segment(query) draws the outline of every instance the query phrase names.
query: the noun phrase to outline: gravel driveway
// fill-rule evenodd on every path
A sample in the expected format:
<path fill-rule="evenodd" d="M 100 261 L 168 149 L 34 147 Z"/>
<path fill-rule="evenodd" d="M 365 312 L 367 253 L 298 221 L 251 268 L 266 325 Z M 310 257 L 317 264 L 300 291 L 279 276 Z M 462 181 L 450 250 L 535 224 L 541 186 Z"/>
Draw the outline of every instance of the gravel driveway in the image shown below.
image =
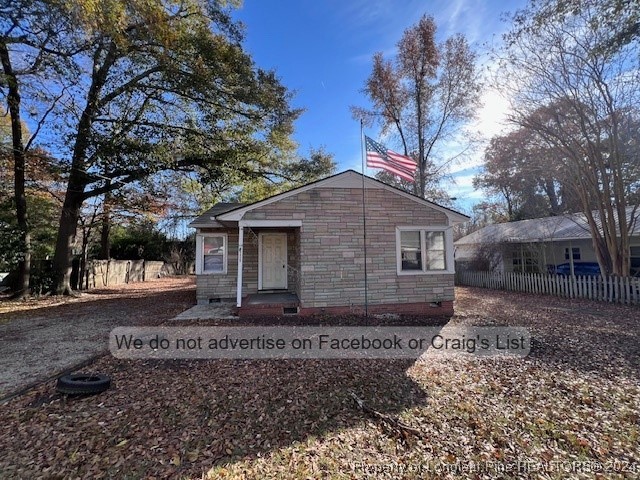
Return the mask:
<path fill-rule="evenodd" d="M 148 282 L 116 286 L 84 293 L 79 298 L 48 298 L 43 300 L 23 302 L 0 301 L 0 356 L 4 365 L 0 371 L 0 398 L 4 398 L 13 392 L 62 372 L 108 350 L 108 333 L 116 326 L 150 325 L 167 320 L 195 304 L 195 290 L 194 277 L 177 277 L 160 279 Z"/>

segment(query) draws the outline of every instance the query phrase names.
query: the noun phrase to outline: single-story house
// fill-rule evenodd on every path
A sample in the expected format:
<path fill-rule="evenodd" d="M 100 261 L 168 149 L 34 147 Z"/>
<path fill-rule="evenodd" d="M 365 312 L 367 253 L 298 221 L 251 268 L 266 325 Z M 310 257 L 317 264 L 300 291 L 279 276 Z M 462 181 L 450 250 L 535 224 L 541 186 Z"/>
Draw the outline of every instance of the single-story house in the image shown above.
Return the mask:
<path fill-rule="evenodd" d="M 390 186 L 351 170 L 332 176 L 251 204 L 219 203 L 191 222 L 190 226 L 196 228 L 196 256 L 197 300 L 199 304 L 234 300 L 240 315 L 297 313 L 302 314 L 360 312 L 379 313 L 410 313 L 434 316 L 451 315 L 453 311 L 454 288 L 453 225 L 468 220 L 467 216 Z"/>
<path fill-rule="evenodd" d="M 458 269 L 481 270 L 490 270 L 500 272 L 545 273 L 558 264 L 580 262 L 598 262 L 585 214 L 569 214 L 564 215 L 489 225 L 461 238 L 455 242 L 455 260 Z M 633 207 L 627 207 L 627 221 L 636 220 L 631 223 L 631 274 L 640 271 L 640 222 L 636 217 L 640 212 Z M 597 222 L 598 216 L 594 215 Z"/>

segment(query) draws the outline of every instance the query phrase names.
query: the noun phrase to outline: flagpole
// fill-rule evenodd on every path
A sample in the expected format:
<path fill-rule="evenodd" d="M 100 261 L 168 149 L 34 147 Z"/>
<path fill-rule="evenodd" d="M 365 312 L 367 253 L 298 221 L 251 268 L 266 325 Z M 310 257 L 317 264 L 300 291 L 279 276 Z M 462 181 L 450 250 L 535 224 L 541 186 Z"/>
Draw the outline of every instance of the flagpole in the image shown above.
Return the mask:
<path fill-rule="evenodd" d="M 364 297 L 365 317 L 368 317 L 368 298 L 367 251 L 366 217 L 366 208 L 365 185 L 365 158 L 366 154 L 362 119 L 360 120 L 361 134 L 361 146 L 362 168 L 362 202 L 363 224 L 363 239 L 364 247 L 363 245 L 364 261 Z"/>

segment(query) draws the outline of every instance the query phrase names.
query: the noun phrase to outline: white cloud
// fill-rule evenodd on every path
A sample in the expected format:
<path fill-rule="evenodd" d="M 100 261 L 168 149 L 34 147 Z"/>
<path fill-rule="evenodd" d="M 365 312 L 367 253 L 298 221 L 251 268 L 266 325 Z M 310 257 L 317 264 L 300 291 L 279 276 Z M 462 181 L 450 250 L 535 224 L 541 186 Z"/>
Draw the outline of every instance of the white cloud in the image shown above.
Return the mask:
<path fill-rule="evenodd" d="M 474 205 L 485 198 L 484 193 L 479 190 L 475 190 L 472 185 L 474 176 L 479 172 L 478 168 L 468 168 L 452 174 L 453 178 L 445 185 L 445 189 L 451 197 L 457 198 L 455 202 L 457 207 L 470 213 Z"/>
<path fill-rule="evenodd" d="M 480 22 L 483 16 L 478 13 L 481 8 L 474 8 L 472 14 L 468 0 L 457 0 L 449 3 L 449 8 L 444 11 L 438 18 L 446 27 L 446 36 L 448 37 L 458 33 L 464 33 L 468 40 L 472 43 L 478 40 L 480 33 Z"/>
<path fill-rule="evenodd" d="M 473 181 L 474 176 L 475 178 L 475 174 L 471 175 L 466 175 L 456 176 L 454 177 L 455 183 L 454 187 L 460 188 L 460 189 L 472 187 Z"/>

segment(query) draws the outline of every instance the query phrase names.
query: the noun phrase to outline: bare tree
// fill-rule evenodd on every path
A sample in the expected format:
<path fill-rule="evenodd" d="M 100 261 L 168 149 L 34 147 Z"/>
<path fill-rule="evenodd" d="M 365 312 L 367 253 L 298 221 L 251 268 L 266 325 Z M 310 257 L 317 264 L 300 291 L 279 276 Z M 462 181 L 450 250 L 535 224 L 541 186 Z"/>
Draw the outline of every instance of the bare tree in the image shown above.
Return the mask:
<path fill-rule="evenodd" d="M 513 112 L 510 121 L 535 133 L 560 152 L 558 165 L 565 170 L 567 184 L 580 203 L 589 225 L 597 257 L 603 274 L 629 275 L 630 228 L 635 220 L 638 201 L 638 146 L 628 138 L 626 125 L 637 122 L 640 96 L 640 58 L 637 53 L 638 37 L 619 40 L 615 23 L 603 21 L 602 3 L 592 0 L 585 0 L 565 9 L 558 0 L 533 1 L 531 6 L 515 14 L 512 30 L 505 35 L 505 47 L 499 54 L 500 66 L 498 84 L 511 93 Z M 620 26 L 628 34 L 629 23 L 622 22 Z"/>
<path fill-rule="evenodd" d="M 374 106 L 371 110 L 352 106 L 353 115 L 370 125 L 381 124 L 383 134 L 395 134 L 405 155 L 409 155 L 417 161 L 418 165 L 416 184 L 412 185 L 402 182 L 397 185 L 424 197 L 442 175 L 443 167 L 462 152 L 444 153 L 441 147 L 459 133 L 463 125 L 473 118 L 479 103 L 480 82 L 476 64 L 476 55 L 471 49 L 465 37 L 461 35 L 455 35 L 438 44 L 435 39 L 436 26 L 433 17 L 423 16 L 417 24 L 406 30 L 398 44 L 397 56 L 393 61 L 385 59 L 382 53 L 376 53 L 373 58 L 373 68 L 364 90 Z"/>

